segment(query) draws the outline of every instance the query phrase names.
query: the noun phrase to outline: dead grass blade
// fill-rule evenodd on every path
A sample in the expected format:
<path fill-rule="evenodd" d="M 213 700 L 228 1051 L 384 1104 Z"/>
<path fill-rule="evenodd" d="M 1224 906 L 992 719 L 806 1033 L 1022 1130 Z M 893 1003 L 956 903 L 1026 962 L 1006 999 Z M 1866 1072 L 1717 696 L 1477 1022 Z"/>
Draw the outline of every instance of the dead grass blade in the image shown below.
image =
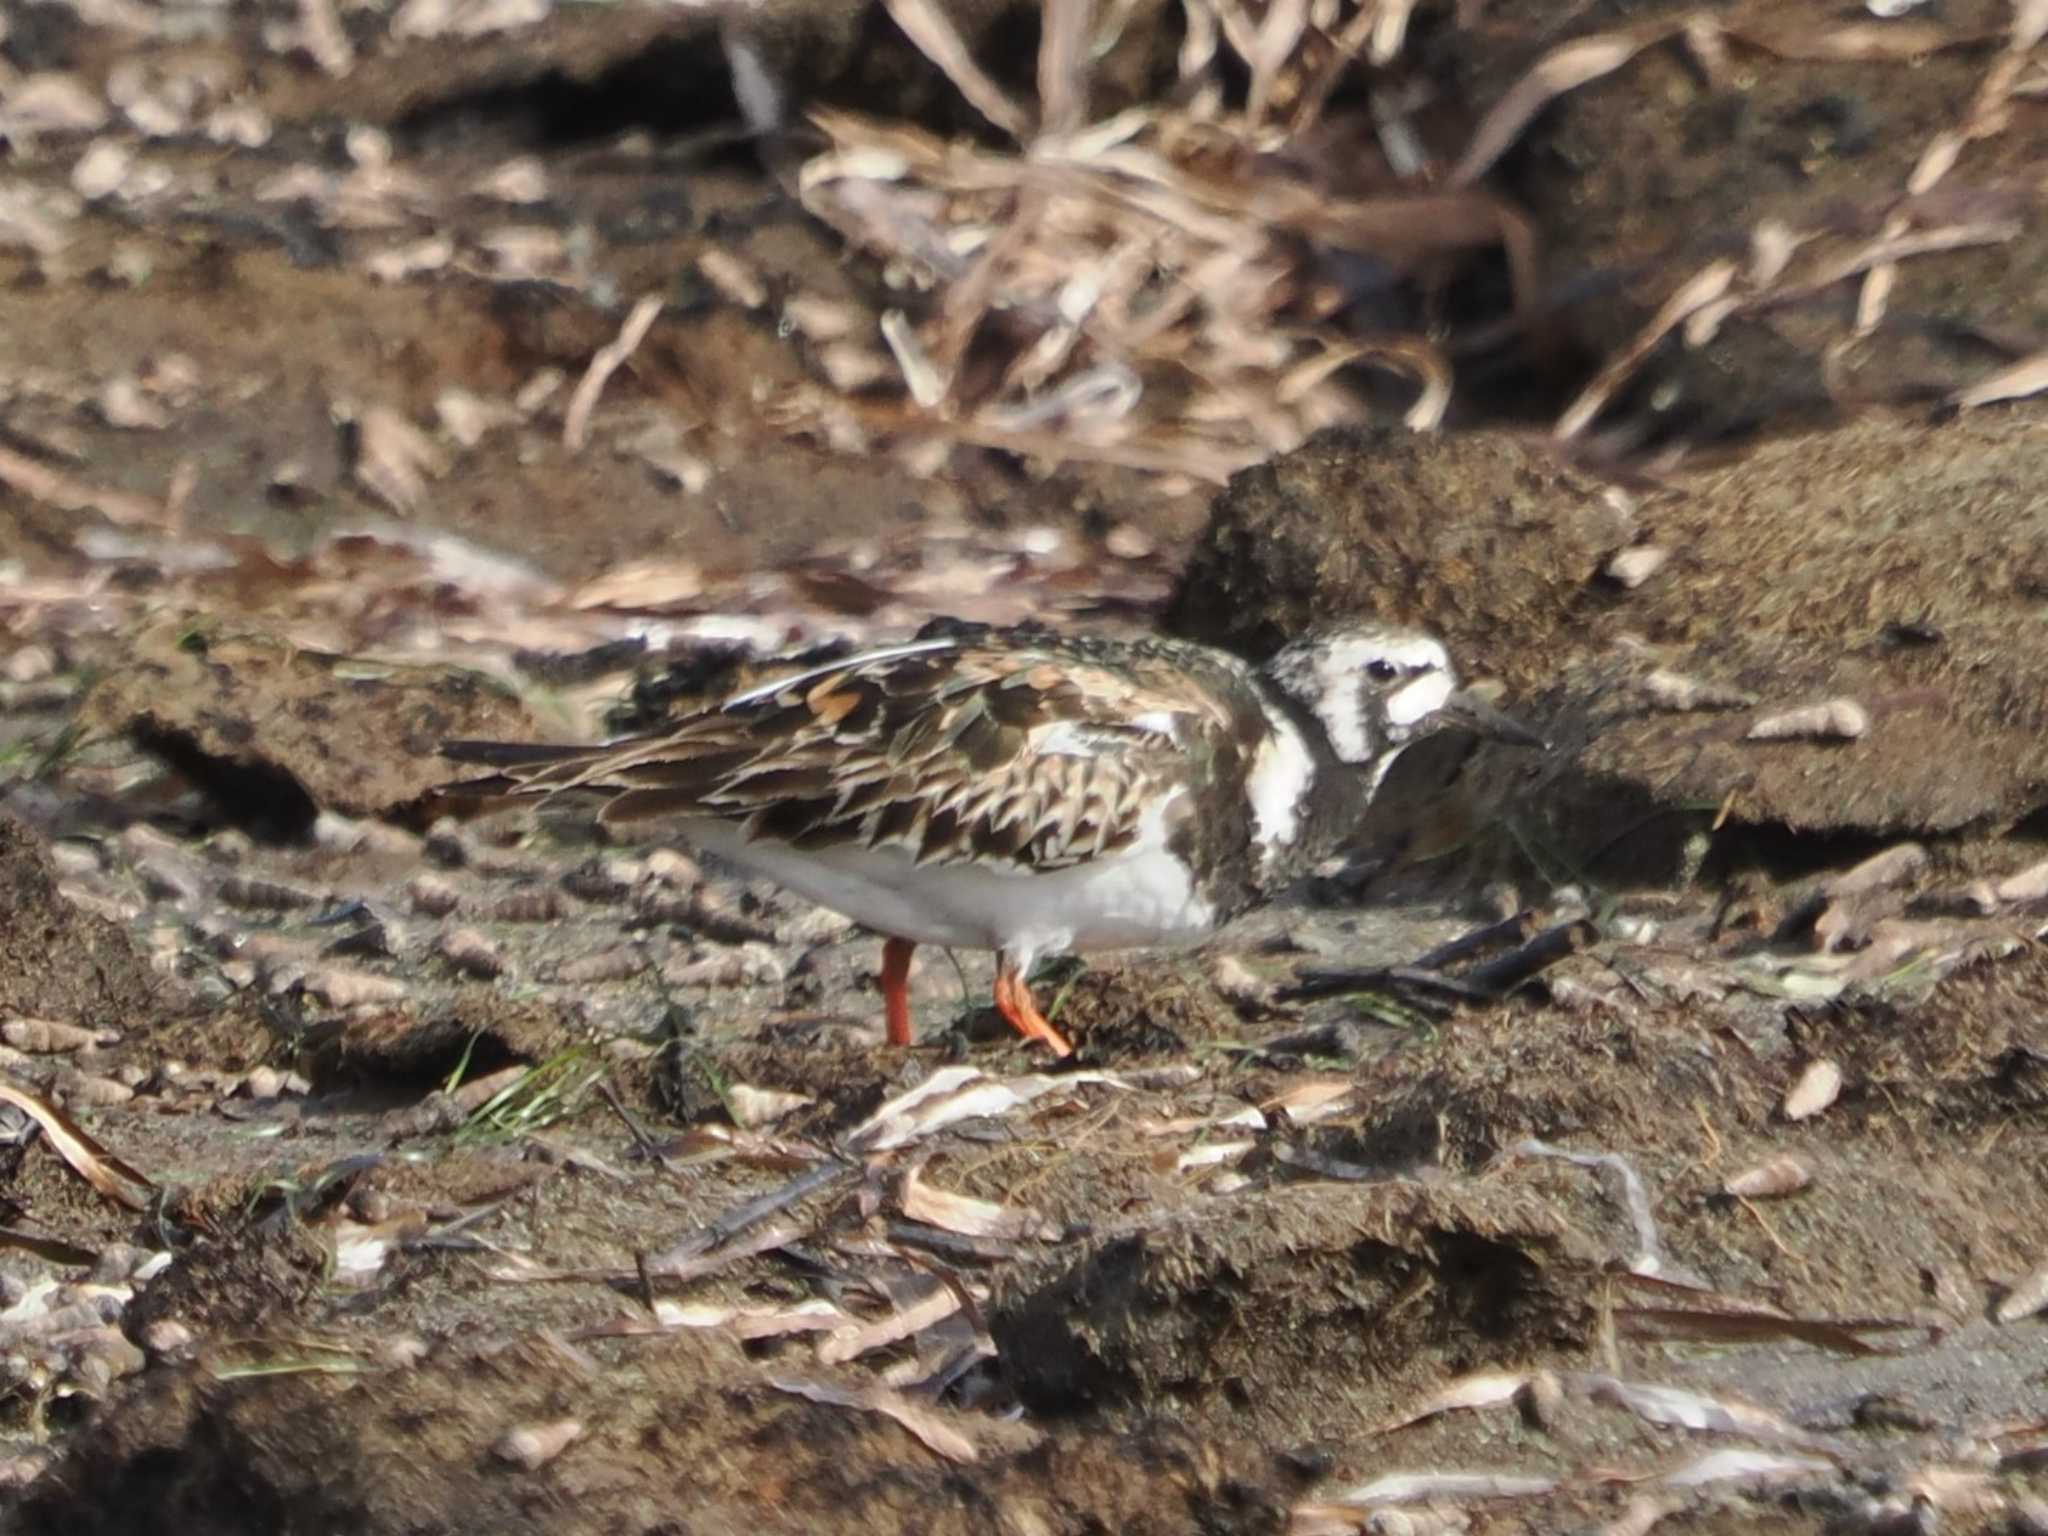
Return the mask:
<path fill-rule="evenodd" d="M 1459 1377 L 1414 1406 L 1375 1426 L 1371 1433 L 1384 1434 L 1414 1425 L 1448 1412 L 1492 1407 L 1515 1401 L 1527 1388 L 1531 1378 L 1527 1373 L 1482 1372 Z"/>
<path fill-rule="evenodd" d="M 1824 1443 L 1775 1414 L 1746 1403 L 1658 1383 L 1632 1382 L 1597 1373 L 1576 1381 L 1592 1401 L 1620 1407 L 1648 1424 L 1812 1446 Z"/>
<path fill-rule="evenodd" d="M 964 40 L 940 7 L 931 0 L 883 0 L 891 17 L 921 52 L 952 81 L 963 97 L 993 124 L 1021 141 L 1031 133 L 1031 118 L 973 59 Z"/>
<path fill-rule="evenodd" d="M 1552 433 L 1557 441 L 1569 441 L 1589 426 L 1616 393 L 1666 337 L 1685 322 L 1689 316 L 1722 298 L 1736 278 L 1737 263 L 1726 258 L 1710 263 L 1677 289 L 1630 343 L 1606 363 L 1560 416 Z"/>
<path fill-rule="evenodd" d="M 1816 26 L 1809 23 L 1789 22 L 1775 25 L 1750 19 L 1726 28 L 1731 37 L 1787 61 L 1907 61 L 1922 58 L 1946 48 L 1968 47 L 1987 39 L 1935 22 L 1900 19 Z M 1767 8 L 1759 7 L 1753 14 L 1762 14 Z"/>
<path fill-rule="evenodd" d="M 1744 1313 L 1676 1307 L 1617 1307 L 1614 1316 L 1620 1331 L 1631 1337 L 1741 1343 L 1797 1341 L 1858 1358 L 1888 1352 L 1860 1337 L 1863 1332 L 1891 1332 L 1925 1327 L 1907 1318 L 1838 1320 L 1794 1317 L 1758 1311 Z"/>
<path fill-rule="evenodd" d="M 42 1096 L 10 1083 L 0 1082 L 0 1102 L 11 1104 L 33 1118 L 62 1160 L 102 1195 L 132 1210 L 145 1210 L 149 1202 L 143 1192 L 154 1192 L 155 1186 L 149 1178 L 106 1149 L 67 1114 Z"/>
<path fill-rule="evenodd" d="M 121 491 L 94 487 L 11 449 L 0 447 L 0 484 L 11 486 L 22 494 L 63 511 L 97 511 L 111 521 L 126 526 L 166 522 L 164 506 L 148 498 Z"/>
<path fill-rule="evenodd" d="M 1545 55 L 1495 103 L 1478 125 L 1467 148 L 1450 177 L 1452 187 L 1470 186 L 1484 176 L 1542 109 L 1559 96 L 1617 70 L 1646 48 L 1680 33 L 1684 23 L 1660 23 L 1653 26 L 1597 34 L 1560 45 Z"/>
<path fill-rule="evenodd" d="M 2042 350 L 2020 359 L 1953 393 L 1949 398 L 1950 403 L 1960 409 L 1970 409 L 1997 402 L 2028 397 L 2048 389 L 2048 350 Z"/>
<path fill-rule="evenodd" d="M 11 1227 L 0 1227 L 0 1249 L 12 1249 L 32 1254 L 48 1263 L 66 1266 L 91 1266 L 100 1257 L 96 1251 L 52 1237 Z"/>
<path fill-rule="evenodd" d="M 924 1182 L 919 1168 L 906 1171 L 901 1188 L 901 1210 L 906 1217 L 960 1235 L 1008 1240 L 1056 1240 L 1059 1228 L 1047 1222 L 1040 1213 L 1025 1207 L 1008 1206 L 947 1191 Z"/>
<path fill-rule="evenodd" d="M 1041 24 L 1042 32 L 1037 78 L 1041 114 L 1040 133 L 1062 136 L 1080 127 L 1087 117 L 1087 54 L 1094 13 L 1093 0 L 1044 0 Z"/>
<path fill-rule="evenodd" d="M 821 1364 L 835 1366 L 924 1331 L 960 1311 L 965 1301 L 959 1293 L 941 1284 L 935 1284 L 928 1295 L 869 1323 L 855 1322 L 832 1329 L 819 1343 L 816 1356 Z"/>
<path fill-rule="evenodd" d="M 610 377 L 637 349 L 662 307 L 661 296 L 649 294 L 637 301 L 614 341 L 598 349 L 565 409 L 562 444 L 571 452 L 580 451 L 587 441 L 589 418 L 606 383 Z"/>

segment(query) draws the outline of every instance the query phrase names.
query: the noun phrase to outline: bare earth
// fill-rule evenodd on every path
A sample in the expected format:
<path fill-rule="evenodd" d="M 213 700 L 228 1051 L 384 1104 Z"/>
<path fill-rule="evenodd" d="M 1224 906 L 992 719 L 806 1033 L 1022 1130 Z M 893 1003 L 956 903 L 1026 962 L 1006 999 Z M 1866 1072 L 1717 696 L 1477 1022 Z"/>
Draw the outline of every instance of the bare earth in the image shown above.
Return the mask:
<path fill-rule="evenodd" d="M 1181 372 L 1147 353 L 1129 415 L 991 427 L 1044 314 L 1021 301 L 984 320 L 940 410 L 919 407 L 885 311 L 943 333 L 943 271 L 911 277 L 815 216 L 798 191 L 815 132 L 745 136 L 717 15 L 620 3 L 488 20 L 449 6 L 25 7 L 0 22 L 0 1386 L 0 1527 L 25 1532 L 849 1532 L 2048 1531 L 2048 520 L 2048 429 L 2023 367 L 2045 347 L 2041 52 L 2002 5 L 1950 2 L 1883 25 L 1854 8 L 1420 7 L 1387 83 L 1432 163 L 1425 210 L 1295 234 L 1279 327 L 1413 340 L 1392 373 L 1289 356 L 1267 395 L 1216 398 L 1209 333 Z M 576 739 L 647 725 L 802 648 L 908 634 L 930 617 L 1169 629 L 1259 654 L 1308 623 L 1364 611 L 1427 625 L 1555 742 L 1540 756 L 1441 742 L 1405 760 L 1348 856 L 1197 953 L 1056 964 L 1036 987 L 1079 1053 L 1055 1070 L 993 1017 L 988 957 L 919 952 L 913 1051 L 883 1045 L 871 935 L 660 842 L 622 843 L 574 806 L 483 812 L 433 754 L 451 736 Z M 793 99 L 991 148 L 1000 136 L 888 12 L 792 3 L 752 11 L 742 34 Z M 1398 155 L 1341 90 L 1320 129 L 1258 154 L 1192 133 L 1179 149 L 1221 219 L 1239 175 L 1371 204 Z M 1090 120 L 1171 96 L 1182 10 L 1142 4 L 1095 52 Z M 946 6 L 1005 93 L 1031 99 L 1035 6 Z M 1498 115 L 1549 50 L 1588 37 L 1613 55 L 1579 90 Z M 1406 430 L 1420 356 L 1453 368 L 1444 433 Z M 1659 311 L 1704 271 L 1729 307 L 1689 330 Z M 577 388 L 647 295 L 662 302 L 587 400 Z M 980 193 L 915 202 L 943 224 Z"/>

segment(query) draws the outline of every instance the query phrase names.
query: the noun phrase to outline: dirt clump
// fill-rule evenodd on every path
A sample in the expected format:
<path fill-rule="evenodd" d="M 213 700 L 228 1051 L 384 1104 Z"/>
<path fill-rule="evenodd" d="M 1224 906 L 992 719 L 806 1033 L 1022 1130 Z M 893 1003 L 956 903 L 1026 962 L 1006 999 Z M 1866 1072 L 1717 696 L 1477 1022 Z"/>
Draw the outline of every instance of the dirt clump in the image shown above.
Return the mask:
<path fill-rule="evenodd" d="M 76 906 L 62 896 L 42 842 L 30 828 L 10 815 L 0 815 L 0 1015 L 19 1014 L 126 1032 L 144 1030 L 174 1010 L 176 999 L 136 952 L 128 934 L 110 919 Z"/>
<path fill-rule="evenodd" d="M 452 777 L 449 766 L 435 756 L 443 740 L 466 736 L 533 736 L 537 728 L 529 715 L 507 692 L 475 673 L 427 666 L 375 665 L 292 646 L 270 635 L 221 633 L 182 626 L 138 637 L 131 665 L 105 678 L 86 698 L 82 715 L 96 730 L 128 733 L 210 794 L 224 820 L 265 836 L 288 838 L 305 835 L 320 807 L 355 815 L 379 814 L 406 804 Z"/>
<path fill-rule="evenodd" d="M 1541 775 L 1552 803 L 1714 809 L 1723 819 L 1885 835 L 2001 830 L 2048 802 L 2048 706 L 2028 681 L 2048 667 L 2034 613 L 2047 578 L 2048 525 L 2017 490 L 2043 474 L 2041 439 L 2021 417 L 1984 414 L 1936 424 L 1867 418 L 1833 433 L 1766 443 L 1739 463 L 1697 471 L 1625 513 L 1546 461 L 1541 448 L 1483 434 L 1450 440 L 1338 431 L 1239 477 L 1219 501 L 1172 604 L 1169 621 L 1180 632 L 1258 654 L 1307 624 L 1367 614 L 1440 632 L 1471 673 L 1504 680 L 1514 701 L 1549 730 L 1561 748 Z M 1763 741 L 1775 717 L 1832 699 L 1853 705 L 1849 726 Z M 1634 547 L 1658 550 L 1661 564 L 1633 587 L 1606 575 L 1612 557 Z"/>
<path fill-rule="evenodd" d="M 1290 1443 L 1321 1434 L 1344 1394 L 1364 1389 L 1389 1398 L 1415 1385 L 1418 1360 L 1512 1361 L 1584 1339 L 1590 1321 L 1568 1275 L 1597 1262 L 1539 1202 L 1498 1186 L 1433 1187 L 1426 1182 L 1395 1182 L 1354 1189 L 1326 1184 L 1269 1188 L 1256 1213 L 1198 1205 L 1169 1221 L 1130 1234 L 1104 1233 L 1037 1272 L 1023 1271 L 1007 1282 L 991 1317 L 994 1334 L 1019 1397 L 1036 1412 L 1055 1415 L 1118 1413 L 1133 1405 L 1171 1401 L 1193 1422 L 1252 1429 L 1273 1443 Z"/>
<path fill-rule="evenodd" d="M 728 1533 L 759 1529 L 768 1510 L 779 1529 L 918 1532 L 938 1536 L 1002 1530 L 1112 1529 L 1150 1536 L 1187 1531 L 1278 1532 L 1284 1507 L 1277 1490 L 1263 1487 L 1241 1453 L 1168 1428 L 1106 1438 L 984 1427 L 968 1462 L 946 1461 L 888 1418 L 778 1390 L 730 1344 L 679 1334 L 573 1346 L 536 1341 L 487 1350 L 447 1344 L 410 1367 L 382 1366 L 314 1350 L 264 1361 L 223 1359 L 159 1374 L 124 1412 L 89 1431 L 63 1469 L 16 1513 L 22 1533 L 157 1529 L 226 1534 L 252 1528 L 347 1529 L 369 1536 L 422 1531 Z M 511 1433 L 570 1425 L 558 1454 L 538 1465 L 520 1466 Z M 918 1414 L 936 1436 L 953 1429 L 953 1415 L 929 1407 Z M 101 1524 L 78 1515 L 84 1502 L 102 1510 Z"/>

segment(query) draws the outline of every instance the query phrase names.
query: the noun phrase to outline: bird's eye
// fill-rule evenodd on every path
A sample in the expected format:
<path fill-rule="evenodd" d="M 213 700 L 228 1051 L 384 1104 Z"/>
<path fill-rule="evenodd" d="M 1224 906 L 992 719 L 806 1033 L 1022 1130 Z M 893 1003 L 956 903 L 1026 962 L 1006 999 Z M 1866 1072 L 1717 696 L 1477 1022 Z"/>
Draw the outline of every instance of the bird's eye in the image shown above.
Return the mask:
<path fill-rule="evenodd" d="M 1387 682 L 1393 680 L 1398 674 L 1397 669 L 1393 663 L 1384 659 L 1375 659 L 1367 664 L 1366 670 L 1369 677 L 1378 682 Z"/>

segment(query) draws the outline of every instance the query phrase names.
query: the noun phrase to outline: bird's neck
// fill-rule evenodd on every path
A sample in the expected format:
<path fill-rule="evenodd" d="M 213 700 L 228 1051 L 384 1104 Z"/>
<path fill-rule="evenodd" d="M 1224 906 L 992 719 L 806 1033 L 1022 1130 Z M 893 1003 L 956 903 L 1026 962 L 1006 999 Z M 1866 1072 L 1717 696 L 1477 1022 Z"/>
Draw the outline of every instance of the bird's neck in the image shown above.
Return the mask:
<path fill-rule="evenodd" d="M 1385 750 L 1370 765 L 1358 766 L 1339 759 L 1319 718 L 1276 688 L 1267 697 L 1269 708 L 1288 717 L 1300 732 L 1313 760 L 1314 770 L 1296 808 L 1294 835 L 1287 843 L 1273 847 L 1252 873 L 1259 898 L 1273 897 L 1302 878 L 1351 840 L 1400 749 Z"/>
<path fill-rule="evenodd" d="M 1332 759 L 1321 762 L 1299 809 L 1298 834 L 1289 844 L 1278 849 L 1260 872 L 1260 885 L 1265 895 L 1275 895 L 1314 870 L 1355 836 L 1385 768 L 1361 768 Z"/>

